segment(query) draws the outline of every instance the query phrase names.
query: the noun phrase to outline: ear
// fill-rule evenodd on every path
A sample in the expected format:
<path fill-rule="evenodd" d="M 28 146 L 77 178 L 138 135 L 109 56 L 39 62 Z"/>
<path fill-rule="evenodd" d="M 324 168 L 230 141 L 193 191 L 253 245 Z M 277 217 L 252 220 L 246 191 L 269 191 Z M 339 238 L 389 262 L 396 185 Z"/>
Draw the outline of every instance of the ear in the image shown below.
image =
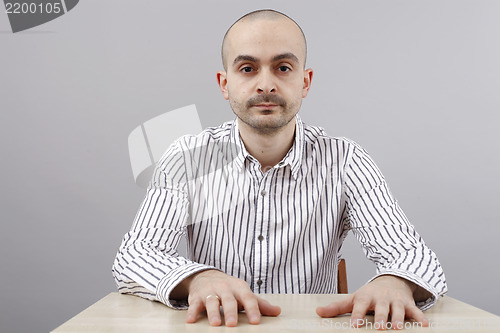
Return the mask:
<path fill-rule="evenodd" d="M 303 98 L 305 98 L 308 94 L 310 88 L 313 75 L 313 71 L 310 67 L 309 69 L 304 70 L 304 82 L 302 94 Z"/>
<path fill-rule="evenodd" d="M 223 71 L 218 71 L 217 74 L 217 78 L 218 84 L 225 99 L 228 100 L 229 98 L 227 86 L 227 73 Z"/>

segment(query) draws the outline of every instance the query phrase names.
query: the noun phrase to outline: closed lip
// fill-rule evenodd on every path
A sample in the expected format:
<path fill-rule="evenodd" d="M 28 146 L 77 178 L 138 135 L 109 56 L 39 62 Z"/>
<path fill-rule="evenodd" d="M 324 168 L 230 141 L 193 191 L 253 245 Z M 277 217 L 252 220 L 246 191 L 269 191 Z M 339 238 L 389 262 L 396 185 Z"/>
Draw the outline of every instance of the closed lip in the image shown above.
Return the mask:
<path fill-rule="evenodd" d="M 266 108 L 279 106 L 275 104 L 259 104 L 258 105 L 254 105 L 255 107 Z"/>

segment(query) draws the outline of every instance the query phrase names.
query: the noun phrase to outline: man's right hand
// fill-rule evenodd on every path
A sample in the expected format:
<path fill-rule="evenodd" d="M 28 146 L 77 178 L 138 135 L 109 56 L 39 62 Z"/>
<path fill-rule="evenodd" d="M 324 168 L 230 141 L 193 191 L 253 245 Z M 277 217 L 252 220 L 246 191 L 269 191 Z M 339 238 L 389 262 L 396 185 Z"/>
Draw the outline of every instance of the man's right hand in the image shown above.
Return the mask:
<path fill-rule="evenodd" d="M 280 307 L 272 305 L 267 301 L 255 295 L 250 289 L 246 282 L 216 270 L 207 270 L 195 274 L 189 277 L 182 282 L 182 287 L 188 294 L 188 299 L 189 307 L 187 311 L 186 320 L 187 324 L 196 322 L 198 316 L 202 311 L 206 310 L 208 319 L 211 326 L 220 326 L 222 323 L 220 312 L 220 306 L 222 306 L 226 326 L 236 326 L 238 319 L 238 311 L 245 309 L 248 320 L 250 324 L 259 324 L 261 315 L 268 316 L 278 316 L 281 311 Z"/>

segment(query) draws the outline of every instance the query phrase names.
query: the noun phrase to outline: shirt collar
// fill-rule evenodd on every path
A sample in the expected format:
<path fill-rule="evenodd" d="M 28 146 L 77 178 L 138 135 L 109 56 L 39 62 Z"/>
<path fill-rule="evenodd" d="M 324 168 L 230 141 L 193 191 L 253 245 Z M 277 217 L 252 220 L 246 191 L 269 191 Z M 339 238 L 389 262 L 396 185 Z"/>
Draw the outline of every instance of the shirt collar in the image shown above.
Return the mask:
<path fill-rule="evenodd" d="M 300 117 L 296 114 L 296 126 L 294 142 L 292 146 L 286 155 L 278 165 L 277 167 L 282 167 L 288 165 L 290 166 L 292 175 L 294 179 L 297 179 L 298 170 L 300 170 L 304 147 L 304 126 Z M 239 151 L 233 162 L 236 169 L 241 172 L 247 157 L 252 157 L 246 149 L 242 140 L 239 134 L 237 117 L 233 122 L 230 135 L 231 142 L 235 143 Z"/>
<path fill-rule="evenodd" d="M 233 121 L 233 123 L 230 134 L 230 141 L 235 144 L 238 152 L 236 157 L 234 158 L 233 163 L 236 169 L 237 169 L 240 173 L 244 165 L 245 159 L 250 155 L 246 149 L 241 138 L 239 134 L 238 123 L 237 118 Z"/>
<path fill-rule="evenodd" d="M 291 168 L 291 172 L 294 179 L 296 179 L 302 163 L 304 147 L 305 143 L 304 129 L 304 125 L 300 117 L 296 114 L 296 127 L 294 143 L 289 151 L 285 157 L 282 161 L 285 165 L 289 164 Z"/>

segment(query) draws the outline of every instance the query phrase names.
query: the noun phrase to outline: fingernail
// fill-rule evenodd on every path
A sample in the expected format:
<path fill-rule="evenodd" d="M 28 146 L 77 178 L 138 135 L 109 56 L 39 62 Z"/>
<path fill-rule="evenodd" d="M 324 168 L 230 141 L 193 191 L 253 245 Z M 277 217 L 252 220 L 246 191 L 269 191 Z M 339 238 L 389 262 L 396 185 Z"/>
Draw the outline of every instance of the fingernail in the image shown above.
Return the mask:
<path fill-rule="evenodd" d="M 258 315 L 252 315 L 249 319 L 251 323 L 258 323 L 260 319 L 260 316 Z"/>
<path fill-rule="evenodd" d="M 385 322 L 383 321 L 378 321 L 377 323 L 376 321 L 374 327 L 378 330 L 384 330 L 385 328 Z"/>
<path fill-rule="evenodd" d="M 237 322 L 235 317 L 228 317 L 226 320 L 226 325 L 229 326 L 235 326 Z"/>
<path fill-rule="evenodd" d="M 355 327 L 359 327 L 363 325 L 364 324 L 364 320 L 360 318 L 351 318 L 351 326 Z"/>

